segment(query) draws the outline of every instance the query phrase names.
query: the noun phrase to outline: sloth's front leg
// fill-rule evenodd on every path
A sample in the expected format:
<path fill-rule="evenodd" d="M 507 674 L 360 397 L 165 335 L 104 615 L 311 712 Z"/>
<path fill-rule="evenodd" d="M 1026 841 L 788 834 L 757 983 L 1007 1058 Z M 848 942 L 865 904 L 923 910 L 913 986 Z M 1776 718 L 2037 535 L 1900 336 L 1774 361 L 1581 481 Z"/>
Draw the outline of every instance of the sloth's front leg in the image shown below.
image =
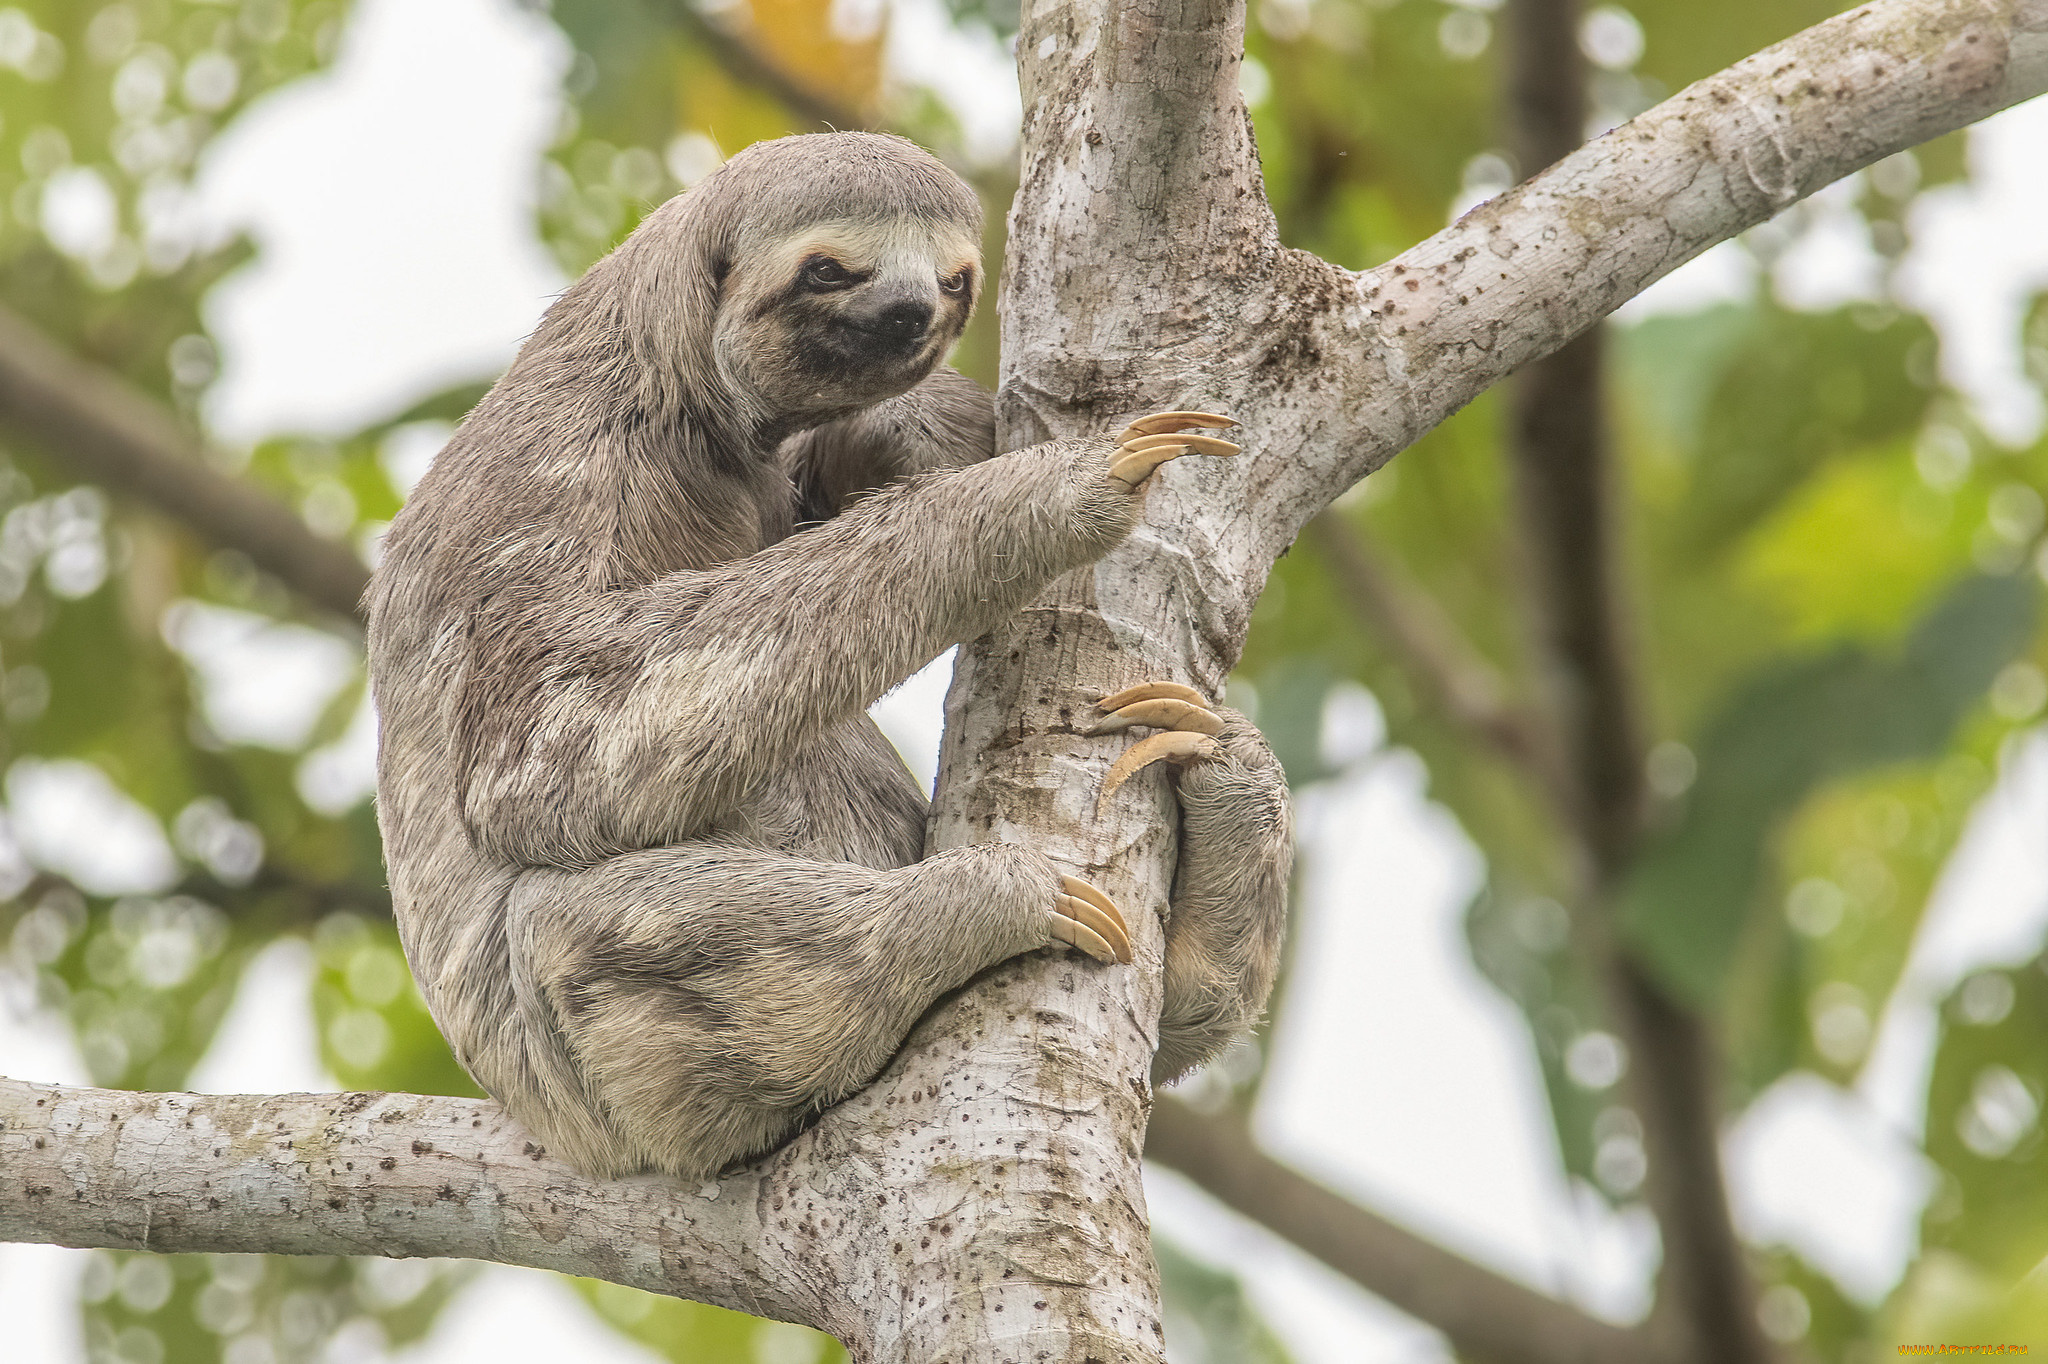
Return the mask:
<path fill-rule="evenodd" d="M 1199 692 L 1176 683 L 1152 682 L 1125 689 L 1097 703 L 1106 718 L 1089 732 L 1103 735 L 1140 727 L 1158 730 L 1122 754 L 1105 777 L 1098 808 L 1102 808 L 1131 777 L 1154 762 L 1174 766 L 1181 817 L 1180 853 L 1167 928 L 1160 1043 L 1151 1072 L 1156 1083 L 1177 1078 L 1215 1054 L 1258 1019 L 1273 984 L 1282 940 L 1292 849 L 1291 807 L 1283 771 L 1256 728 L 1238 712 L 1209 703 Z"/>

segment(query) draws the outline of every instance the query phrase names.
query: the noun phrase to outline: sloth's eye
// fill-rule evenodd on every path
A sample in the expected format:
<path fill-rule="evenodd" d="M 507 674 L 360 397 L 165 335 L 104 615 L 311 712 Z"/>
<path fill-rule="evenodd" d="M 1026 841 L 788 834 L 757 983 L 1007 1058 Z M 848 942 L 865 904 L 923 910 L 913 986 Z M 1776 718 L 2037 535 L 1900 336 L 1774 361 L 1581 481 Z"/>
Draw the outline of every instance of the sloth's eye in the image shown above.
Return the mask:
<path fill-rule="evenodd" d="M 971 270 L 963 270 L 940 281 L 940 286 L 943 291 L 950 294 L 960 294 L 966 292 L 973 276 Z"/>
<path fill-rule="evenodd" d="M 841 288 L 853 282 L 853 276 L 838 262 L 829 258 L 819 257 L 807 262 L 802 273 L 802 282 L 811 289 L 826 290 Z"/>

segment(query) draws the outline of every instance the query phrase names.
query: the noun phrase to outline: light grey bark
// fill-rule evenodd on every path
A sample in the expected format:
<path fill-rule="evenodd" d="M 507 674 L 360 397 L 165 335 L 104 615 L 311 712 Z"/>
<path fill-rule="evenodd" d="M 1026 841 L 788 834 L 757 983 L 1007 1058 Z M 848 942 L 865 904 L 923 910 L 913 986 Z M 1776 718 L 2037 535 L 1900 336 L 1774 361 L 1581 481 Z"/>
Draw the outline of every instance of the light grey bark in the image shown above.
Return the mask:
<path fill-rule="evenodd" d="M 1007 444 L 1115 426 L 1143 410 L 1203 405 L 1241 418 L 1246 453 L 1234 461 L 1182 459 L 1157 478 L 1144 527 L 1096 569 L 1066 578 L 1007 629 L 965 650 L 952 694 L 930 845 L 1024 840 L 1101 884 L 1124 905 L 1139 951 L 1133 970 L 1050 956 L 1015 961 L 931 1013 L 884 1076 L 776 1156 L 703 1192 L 642 1180 L 596 1184 L 524 1151 L 522 1136 L 489 1104 L 411 1096 L 188 1097 L 0 1085 L 0 1238 L 129 1247 L 456 1255 L 559 1268 L 807 1323 L 841 1336 L 861 1361 L 1151 1360 L 1164 1357 L 1139 1171 L 1159 995 L 1160 923 L 1174 855 L 1170 799 L 1161 780 L 1136 781 L 1097 819 L 1093 791 L 1121 742 L 1079 736 L 1090 696 L 1154 676 L 1219 688 L 1273 559 L 1328 501 L 1517 365 L 1555 348 L 1683 261 L 1854 169 L 2048 89 L 2048 0 L 1883 0 L 1834 19 L 1689 89 L 1379 269 L 1353 274 L 1279 245 L 1236 90 L 1244 9 L 1228 0 L 1037 0 L 1024 15 L 1025 152 L 1003 297 Z"/>

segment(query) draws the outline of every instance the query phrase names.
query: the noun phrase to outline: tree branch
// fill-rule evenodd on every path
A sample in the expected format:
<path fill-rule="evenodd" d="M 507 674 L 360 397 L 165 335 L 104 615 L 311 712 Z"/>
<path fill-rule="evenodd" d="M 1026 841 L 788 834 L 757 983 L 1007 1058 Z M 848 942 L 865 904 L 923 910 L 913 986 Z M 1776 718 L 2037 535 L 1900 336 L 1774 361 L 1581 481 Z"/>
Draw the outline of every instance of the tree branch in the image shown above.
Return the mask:
<path fill-rule="evenodd" d="M 1383 639 L 1399 664 L 1429 691 L 1450 718 L 1502 758 L 1520 768 L 1550 794 L 1558 794 L 1560 782 L 1536 717 L 1506 700 L 1499 672 L 1471 645 L 1432 598 L 1380 560 L 1358 530 L 1334 512 L 1326 511 L 1310 522 L 1307 532 L 1323 555 L 1341 590 L 1344 603 L 1369 630 Z"/>
<path fill-rule="evenodd" d="M 1234 619 L 1263 584 L 1265 567 L 1337 495 L 1511 371 L 1558 348 L 1675 267 L 1853 170 L 2048 90 L 2048 0 L 1874 0 L 1695 84 L 1381 267 L 1355 274 L 1282 247 L 1256 178 L 1235 157 L 1246 141 L 1235 91 L 1179 89 L 1115 55 L 1112 38 L 1143 22 L 1144 7 L 1103 17 L 1089 4 L 1031 29 L 1056 43 L 1044 58 L 1022 45 L 1029 142 L 1017 222 L 1044 222 L 1056 239 L 1114 246 L 1132 278 L 1172 301 L 1137 329 L 1057 278 L 1010 272 L 1010 303 L 1052 309 L 1051 346 L 1027 356 L 1007 352 L 1006 402 L 1021 435 L 1053 430 L 1039 414 L 1099 393 L 1121 412 L 1199 393 L 1247 419 L 1247 454 L 1229 470 L 1175 471 L 1156 519 L 1193 518 L 1189 539 L 1225 546 L 1236 569 L 1201 575 L 1228 595 L 1218 613 Z M 1230 21 L 1204 18 L 1208 75 L 1235 75 Z M 1035 199 L 1032 178 L 1058 169 L 1064 198 Z M 1173 42 L 1188 42 L 1198 26 L 1193 15 L 1172 25 Z M 1140 134 L 1155 121 L 1170 129 L 1157 149 Z M 1077 91 L 1052 103 L 1045 90 Z"/>
<path fill-rule="evenodd" d="M 496 1104 L 482 1100 L 372 1093 L 264 1096 L 151 1094 L 0 1079 L 0 1165 L 8 1176 L 0 1196 L 0 1240 L 143 1250 L 464 1257 L 553 1269 L 768 1315 L 810 1320 L 823 1315 L 817 1298 L 763 1272 L 799 1233 L 791 1212 L 805 1192 L 789 1183 L 790 1163 L 719 1183 L 716 1198 L 653 1180 L 593 1181 L 548 1158 Z"/>
<path fill-rule="evenodd" d="M 1282 1236 L 1394 1306 L 1441 1331 L 1462 1356 L 1492 1364 L 1654 1364 L 1659 1356 L 1644 1333 L 1611 1326 L 1477 1265 L 1362 1208 L 1260 1151 L 1241 1115 L 1202 1116 L 1179 1100 L 1163 1097 L 1155 1102 L 1145 1150 L 1146 1158 L 1178 1171 L 1223 1203 Z"/>
<path fill-rule="evenodd" d="M 1646 779 L 1643 705 L 1618 550 L 1620 507 L 1605 396 L 1603 331 L 1596 328 L 1518 371 L 1510 387 L 1508 438 L 1514 510 L 1531 571 L 1521 575 L 1555 748 L 1562 756 L 1561 809 L 1580 849 L 1582 910 L 1604 916 L 1641 840 L 1651 796 Z M 1758 1323 L 1756 1292 L 1728 1205 L 1719 1149 L 1719 1085 L 1708 1021 L 1674 1001 L 1643 968 L 1612 923 L 1586 935 L 1607 986 L 1615 1022 L 1634 1059 L 1629 1090 L 1643 1124 L 1649 1167 L 1645 1188 L 1665 1245 L 1652 1328 L 1682 1357 L 1703 1364 L 1765 1364 L 1777 1355 Z M 1509 126 L 1520 164 L 1533 170 L 1560 161 L 1579 147 L 1587 111 L 1585 62 L 1578 45 L 1579 0 L 1509 0 L 1505 17 Z"/>
<path fill-rule="evenodd" d="M 1061 583 L 1016 625 L 962 651 L 952 695 L 933 846 L 979 838 L 1052 838 L 1128 907 L 1164 903 L 1170 812 L 1159 802 L 1134 823 L 1130 801 L 1093 826 L 1085 798 L 1106 755 L 1073 732 L 1070 697 L 1145 677 L 1175 677 L 1214 690 L 1240 652 L 1252 608 L 1275 557 L 1337 494 L 1516 367 L 1557 349 L 1682 261 L 1860 166 L 2048 88 L 2048 0 L 1878 0 L 1702 82 L 1379 269 L 1355 275 L 1279 245 L 1237 90 L 1244 10 L 1230 1 L 1082 0 L 1027 7 L 1018 46 L 1025 111 L 1024 155 L 1004 282 L 1001 417 L 1007 446 L 1106 430 L 1147 409 L 1207 407 L 1240 417 L 1248 453 L 1232 462 L 1184 460 L 1166 468 L 1149 491 L 1146 524 L 1100 564 Z M 1141 928 L 1139 978 L 1089 978 L 1083 1005 L 1151 1032 L 1157 1009 L 1156 938 Z M 1095 1051 L 1088 1081 L 1104 1094 L 1137 1075 L 1119 1037 Z M 1048 992 L 1013 998 L 1012 1019 Z"/>
<path fill-rule="evenodd" d="M 347 546 L 317 535 L 281 501 L 210 468 L 201 442 L 165 407 L 107 370 L 75 358 L 12 311 L 0 307 L 0 424 L 40 448 L 53 462 L 119 496 L 128 496 L 179 522 L 218 546 L 236 549 L 317 606 L 346 617 L 357 617 L 369 572 Z"/>
<path fill-rule="evenodd" d="M 729 76 L 774 98 L 800 121 L 821 128 L 848 130 L 872 128 L 874 123 L 854 108 L 842 105 L 793 77 L 762 55 L 747 39 L 703 14 L 691 0 L 656 0 L 657 9 L 694 42 L 706 50 Z"/>

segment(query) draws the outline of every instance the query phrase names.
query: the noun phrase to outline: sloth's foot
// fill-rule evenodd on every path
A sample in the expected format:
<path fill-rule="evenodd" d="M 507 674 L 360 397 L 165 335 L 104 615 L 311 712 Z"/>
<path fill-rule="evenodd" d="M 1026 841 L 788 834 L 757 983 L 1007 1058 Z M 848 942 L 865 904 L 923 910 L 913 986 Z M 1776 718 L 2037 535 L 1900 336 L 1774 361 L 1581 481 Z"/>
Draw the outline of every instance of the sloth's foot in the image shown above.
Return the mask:
<path fill-rule="evenodd" d="M 1129 425 L 1119 437 L 1119 445 L 1108 472 L 1111 480 L 1128 491 L 1136 492 L 1163 463 L 1187 453 L 1227 456 L 1238 454 L 1241 447 L 1229 441 L 1205 435 L 1170 434 L 1183 427 L 1193 426 L 1220 429 L 1238 425 L 1232 418 L 1215 414 L 1179 411 L 1160 413 L 1138 419 Z"/>
<path fill-rule="evenodd" d="M 1075 876 L 1061 876 L 1051 927 L 1052 937 L 1076 947 L 1100 961 L 1127 964 L 1133 960 L 1132 949 L 1125 924 L 1116 906 L 1101 890 Z"/>
<path fill-rule="evenodd" d="M 1118 733 L 1137 725 L 1162 730 L 1136 744 L 1117 759 L 1106 775 L 1098 797 L 1098 813 L 1105 809 L 1116 791 L 1136 773 L 1157 761 L 1179 765 L 1216 759 L 1221 753 L 1213 737 L 1222 732 L 1224 721 L 1209 708 L 1209 701 L 1194 689 L 1172 682 L 1141 683 L 1103 698 L 1096 706 L 1106 717 L 1086 732 L 1091 735 Z"/>

